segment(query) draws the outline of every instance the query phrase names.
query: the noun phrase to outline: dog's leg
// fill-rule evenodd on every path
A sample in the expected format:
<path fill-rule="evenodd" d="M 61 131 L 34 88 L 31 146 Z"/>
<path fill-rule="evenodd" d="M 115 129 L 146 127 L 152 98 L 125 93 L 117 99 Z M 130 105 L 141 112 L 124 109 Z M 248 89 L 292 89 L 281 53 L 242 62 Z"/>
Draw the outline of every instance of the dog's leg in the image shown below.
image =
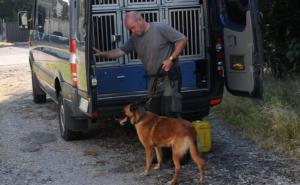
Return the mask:
<path fill-rule="evenodd" d="M 146 148 L 145 146 L 146 160 L 146 164 L 145 168 L 144 175 L 147 176 L 149 171 L 151 167 L 152 161 L 153 151 L 153 147 L 149 146 L 147 146 Z"/>
<path fill-rule="evenodd" d="M 175 168 L 175 172 L 171 181 L 168 182 L 168 184 L 175 185 L 177 181 L 178 175 L 179 177 L 180 167 L 180 160 L 181 156 L 180 152 L 176 151 L 175 147 L 174 149 L 173 147 L 173 153 L 172 155 L 173 161 Z"/>
<path fill-rule="evenodd" d="M 204 161 L 200 158 L 200 154 L 194 142 L 191 141 L 190 148 L 189 147 L 190 153 L 192 158 L 196 164 L 200 172 L 200 183 L 204 183 L 205 179 L 205 165 Z"/>
<path fill-rule="evenodd" d="M 160 148 L 156 147 L 155 148 L 156 156 L 157 160 L 157 164 L 155 165 L 154 169 L 160 169 L 161 164 L 162 160 L 161 157 Z"/>

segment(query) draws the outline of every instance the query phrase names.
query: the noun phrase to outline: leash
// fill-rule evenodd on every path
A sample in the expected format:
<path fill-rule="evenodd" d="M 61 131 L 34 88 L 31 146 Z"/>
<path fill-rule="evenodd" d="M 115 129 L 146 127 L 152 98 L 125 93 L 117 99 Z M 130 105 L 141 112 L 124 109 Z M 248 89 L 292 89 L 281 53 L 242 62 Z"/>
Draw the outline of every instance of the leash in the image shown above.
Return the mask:
<path fill-rule="evenodd" d="M 155 76 L 152 86 L 150 90 L 150 95 L 147 101 L 146 102 L 146 106 L 149 106 L 152 100 L 154 95 L 155 95 L 157 88 L 158 79 L 161 77 L 164 77 L 165 75 L 164 73 L 162 76 L 161 71 L 163 71 L 163 67 L 162 69 L 163 64 L 161 64 L 158 69 Z"/>

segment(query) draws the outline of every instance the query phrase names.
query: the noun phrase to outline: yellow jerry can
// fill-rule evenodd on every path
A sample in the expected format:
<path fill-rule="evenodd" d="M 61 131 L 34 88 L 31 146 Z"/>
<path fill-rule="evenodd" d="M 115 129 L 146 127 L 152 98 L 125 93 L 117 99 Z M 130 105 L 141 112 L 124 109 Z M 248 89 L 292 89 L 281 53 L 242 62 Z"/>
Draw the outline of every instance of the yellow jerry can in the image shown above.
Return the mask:
<path fill-rule="evenodd" d="M 212 147 L 212 137 L 211 124 L 207 121 L 203 121 L 195 120 L 197 121 L 193 121 L 192 124 L 197 134 L 197 136 L 198 150 L 199 148 L 201 152 L 207 152 L 211 151 Z"/>

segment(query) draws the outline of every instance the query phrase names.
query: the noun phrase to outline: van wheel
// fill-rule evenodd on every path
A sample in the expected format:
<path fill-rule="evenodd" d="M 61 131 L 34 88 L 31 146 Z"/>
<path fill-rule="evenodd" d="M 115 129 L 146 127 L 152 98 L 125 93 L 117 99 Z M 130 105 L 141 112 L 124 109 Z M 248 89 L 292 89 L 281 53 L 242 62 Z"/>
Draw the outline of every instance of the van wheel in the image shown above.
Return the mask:
<path fill-rule="evenodd" d="M 72 124 L 73 121 L 75 121 L 74 118 L 71 117 L 71 112 L 68 107 L 64 105 L 63 99 L 61 95 L 58 98 L 58 106 L 59 124 L 61 136 L 64 140 L 69 141 L 76 139 L 79 133 L 80 132 L 73 131 L 69 129 L 69 125 Z"/>
<path fill-rule="evenodd" d="M 36 103 L 45 103 L 46 101 L 46 93 L 40 88 L 39 83 L 36 76 L 33 72 L 31 72 L 32 74 L 32 87 L 33 97 L 33 101 Z"/>

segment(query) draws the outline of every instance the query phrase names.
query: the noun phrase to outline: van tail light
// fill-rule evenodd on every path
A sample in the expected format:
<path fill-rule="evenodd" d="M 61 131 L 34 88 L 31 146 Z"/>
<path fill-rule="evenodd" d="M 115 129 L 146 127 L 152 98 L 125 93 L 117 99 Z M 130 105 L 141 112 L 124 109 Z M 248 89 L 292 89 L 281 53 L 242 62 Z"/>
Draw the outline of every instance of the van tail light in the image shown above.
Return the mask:
<path fill-rule="evenodd" d="M 76 40 L 74 39 L 70 39 L 69 46 L 69 50 L 71 54 L 70 55 L 70 59 L 69 59 L 71 70 L 71 82 L 73 87 L 76 88 L 78 87 L 77 72 L 77 57 L 76 53 L 77 51 Z"/>
<path fill-rule="evenodd" d="M 222 99 L 221 98 L 217 98 L 215 99 L 211 99 L 209 103 L 210 107 L 211 106 L 219 105 L 221 103 Z"/>
<path fill-rule="evenodd" d="M 215 40 L 216 38 L 216 48 L 217 52 L 221 52 L 223 48 L 222 40 L 222 36 L 221 33 L 217 33 L 216 36 Z"/>
<path fill-rule="evenodd" d="M 224 54 L 223 41 L 221 33 L 217 33 L 216 36 L 216 49 L 215 47 L 216 51 L 216 55 L 217 69 L 217 74 L 220 76 L 224 77 L 224 61 L 225 57 Z"/>
<path fill-rule="evenodd" d="M 91 118 L 97 118 L 99 115 L 97 111 L 93 112 L 92 112 L 91 116 L 93 117 Z"/>

